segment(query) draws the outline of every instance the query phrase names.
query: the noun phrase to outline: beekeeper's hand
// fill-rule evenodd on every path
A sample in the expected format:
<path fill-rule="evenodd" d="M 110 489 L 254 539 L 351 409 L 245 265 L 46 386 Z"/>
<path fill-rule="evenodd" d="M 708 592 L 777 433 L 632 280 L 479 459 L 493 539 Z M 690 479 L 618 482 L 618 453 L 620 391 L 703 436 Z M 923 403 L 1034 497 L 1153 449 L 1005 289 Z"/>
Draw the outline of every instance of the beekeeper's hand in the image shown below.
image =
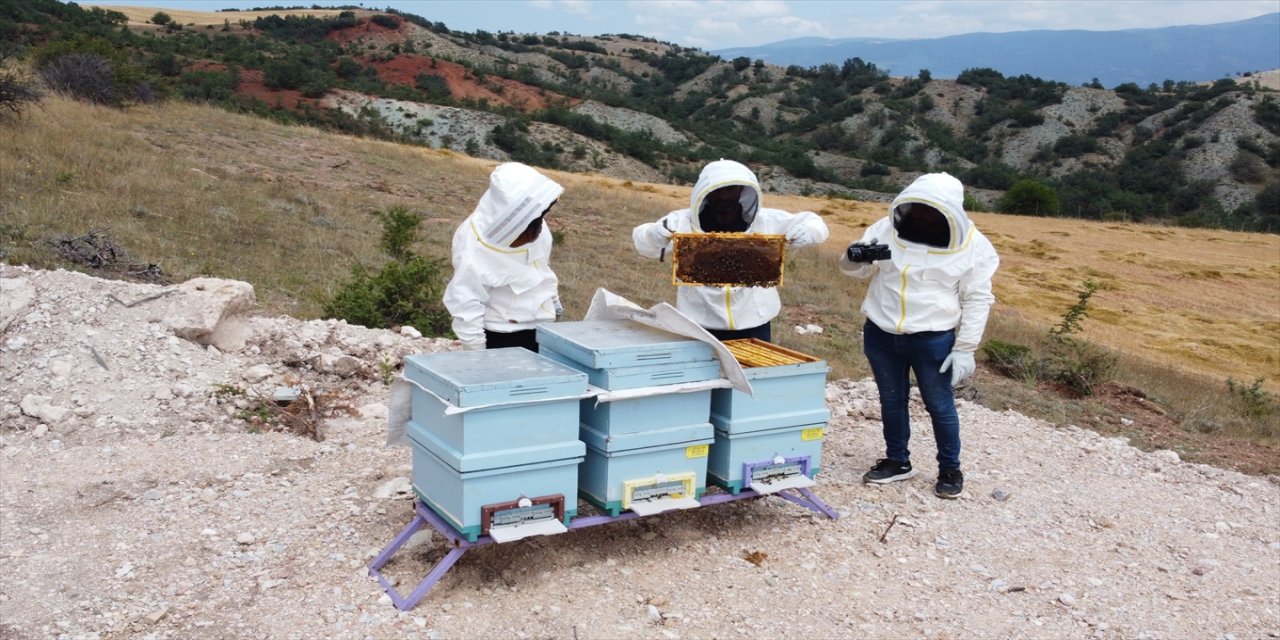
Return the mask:
<path fill-rule="evenodd" d="M 669 226 L 666 218 L 663 218 L 661 222 L 661 227 L 659 232 L 663 237 L 665 239 L 670 240 L 674 232 Z"/>
<path fill-rule="evenodd" d="M 786 241 L 788 245 L 797 246 L 805 246 L 817 244 L 822 241 L 818 237 L 816 232 L 810 227 L 806 225 L 798 225 L 786 233 Z"/>
<path fill-rule="evenodd" d="M 952 386 L 954 387 L 961 381 L 973 374 L 976 369 L 976 364 L 974 354 L 970 352 L 953 351 L 943 362 L 939 370 L 940 373 L 946 373 L 950 368 Z"/>

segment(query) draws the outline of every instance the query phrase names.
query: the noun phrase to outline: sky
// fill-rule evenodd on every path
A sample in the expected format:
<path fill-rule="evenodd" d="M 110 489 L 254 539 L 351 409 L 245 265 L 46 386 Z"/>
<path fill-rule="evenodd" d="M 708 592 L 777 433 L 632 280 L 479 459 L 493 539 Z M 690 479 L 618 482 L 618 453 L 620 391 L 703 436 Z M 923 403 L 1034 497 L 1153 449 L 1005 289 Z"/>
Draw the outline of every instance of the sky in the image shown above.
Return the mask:
<path fill-rule="evenodd" d="M 907 39 L 939 37 L 966 33 L 1077 29 L 1103 31 L 1231 22 L 1280 11 L 1280 0 L 740 0 L 364 0 L 120 0 L 100 3 L 105 5 L 122 5 L 194 10 L 247 9 L 264 6 L 358 5 L 368 9 L 392 8 L 444 24 L 454 30 L 544 34 L 553 31 L 584 36 L 627 33 L 709 51 L 726 48 L 760 45 L 798 37 Z M 100 4 L 81 0 L 80 5 Z"/>

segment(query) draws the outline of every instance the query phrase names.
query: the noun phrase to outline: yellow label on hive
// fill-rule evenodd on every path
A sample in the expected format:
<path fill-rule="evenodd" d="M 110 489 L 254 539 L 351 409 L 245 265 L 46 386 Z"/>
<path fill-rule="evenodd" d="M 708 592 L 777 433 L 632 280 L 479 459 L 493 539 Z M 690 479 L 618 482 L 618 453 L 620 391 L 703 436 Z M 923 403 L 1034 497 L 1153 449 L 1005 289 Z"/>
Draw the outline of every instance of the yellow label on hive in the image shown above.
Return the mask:
<path fill-rule="evenodd" d="M 708 457 L 709 453 L 709 444 L 700 444 L 698 445 L 693 445 L 686 447 L 686 457 L 687 459 Z"/>
<path fill-rule="evenodd" d="M 823 428 L 809 428 L 801 431 L 801 440 L 804 441 L 818 440 L 823 438 Z"/>

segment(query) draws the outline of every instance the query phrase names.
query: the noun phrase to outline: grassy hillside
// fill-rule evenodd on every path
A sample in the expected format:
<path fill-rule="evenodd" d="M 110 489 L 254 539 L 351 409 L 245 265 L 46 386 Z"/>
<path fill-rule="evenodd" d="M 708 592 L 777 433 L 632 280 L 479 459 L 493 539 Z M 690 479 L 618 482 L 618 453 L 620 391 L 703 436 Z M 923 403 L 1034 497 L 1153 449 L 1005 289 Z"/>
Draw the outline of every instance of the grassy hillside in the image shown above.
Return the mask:
<path fill-rule="evenodd" d="M 446 258 L 451 233 L 482 193 L 492 164 L 449 152 L 336 135 L 305 127 L 290 127 L 207 107 L 173 104 L 120 110 L 49 98 L 0 135 L 0 259 L 47 268 L 66 266 L 49 241 L 96 232 L 127 254 L 118 261 L 136 271 L 153 264 L 172 282 L 204 274 L 253 282 L 264 312 L 314 318 L 355 264 L 378 266 L 380 225 L 371 213 L 401 204 L 423 216 L 421 253 Z M 1261 457 L 1255 469 L 1280 469 L 1280 421 L 1274 413 L 1247 419 L 1232 416 L 1226 380 L 1247 383 L 1260 379 L 1270 393 L 1280 389 L 1280 236 L 977 213 L 974 218 L 1002 254 L 990 337 L 1027 344 L 1037 341 L 1073 303 L 1084 279 L 1099 282 L 1083 337 L 1121 353 L 1120 381 L 1145 393 L 1164 419 L 1165 436 L 1197 438 L 1222 434 L 1263 447 L 1234 449 Z M 669 265 L 638 258 L 630 244 L 630 228 L 687 203 L 688 189 L 548 171 L 568 188 L 550 222 L 562 238 L 553 258 L 569 317 L 581 317 L 594 290 L 602 286 L 644 305 L 674 300 Z M 865 287 L 835 269 L 836 254 L 885 211 L 883 204 L 765 194 L 765 205 L 820 213 L 833 229 L 830 242 L 791 255 L 783 290 L 786 312 L 774 329 L 780 343 L 826 357 L 836 377 L 865 377 L 856 310 Z M 1098 399 L 1064 403 L 1046 390 L 984 374 L 983 401 L 1060 422 L 1123 432 L 1136 413 Z M 822 335 L 796 336 L 789 327 L 810 322 L 826 328 Z M 1213 449 L 1199 440 L 1188 448 Z"/>

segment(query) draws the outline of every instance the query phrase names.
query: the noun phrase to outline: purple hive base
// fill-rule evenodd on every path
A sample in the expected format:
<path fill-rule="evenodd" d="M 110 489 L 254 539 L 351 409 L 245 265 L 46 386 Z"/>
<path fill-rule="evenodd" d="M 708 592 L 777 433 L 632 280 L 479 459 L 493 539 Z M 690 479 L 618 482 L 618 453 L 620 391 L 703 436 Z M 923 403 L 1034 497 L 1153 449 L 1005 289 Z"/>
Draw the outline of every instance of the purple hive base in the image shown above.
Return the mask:
<path fill-rule="evenodd" d="M 493 543 L 493 539 L 485 534 L 472 543 L 451 525 L 419 500 L 415 499 L 414 509 L 415 517 L 382 551 L 369 565 L 369 574 L 375 578 L 390 597 L 396 608 L 402 611 L 412 609 L 460 558 L 470 548 Z M 402 596 L 379 571 L 391 558 L 417 531 L 427 524 L 431 525 L 436 531 L 450 540 L 452 548 L 431 570 L 425 578 L 406 596 Z M 805 487 L 785 490 L 772 494 L 837 520 L 840 514 L 824 503 Z M 602 515 L 579 517 L 571 520 L 567 529 L 571 530 L 642 517 L 631 511 L 626 511 L 616 516 Z M 704 495 L 698 502 L 704 506 L 745 499 L 762 497 L 752 489 L 745 489 L 738 494 L 720 493 Z"/>

